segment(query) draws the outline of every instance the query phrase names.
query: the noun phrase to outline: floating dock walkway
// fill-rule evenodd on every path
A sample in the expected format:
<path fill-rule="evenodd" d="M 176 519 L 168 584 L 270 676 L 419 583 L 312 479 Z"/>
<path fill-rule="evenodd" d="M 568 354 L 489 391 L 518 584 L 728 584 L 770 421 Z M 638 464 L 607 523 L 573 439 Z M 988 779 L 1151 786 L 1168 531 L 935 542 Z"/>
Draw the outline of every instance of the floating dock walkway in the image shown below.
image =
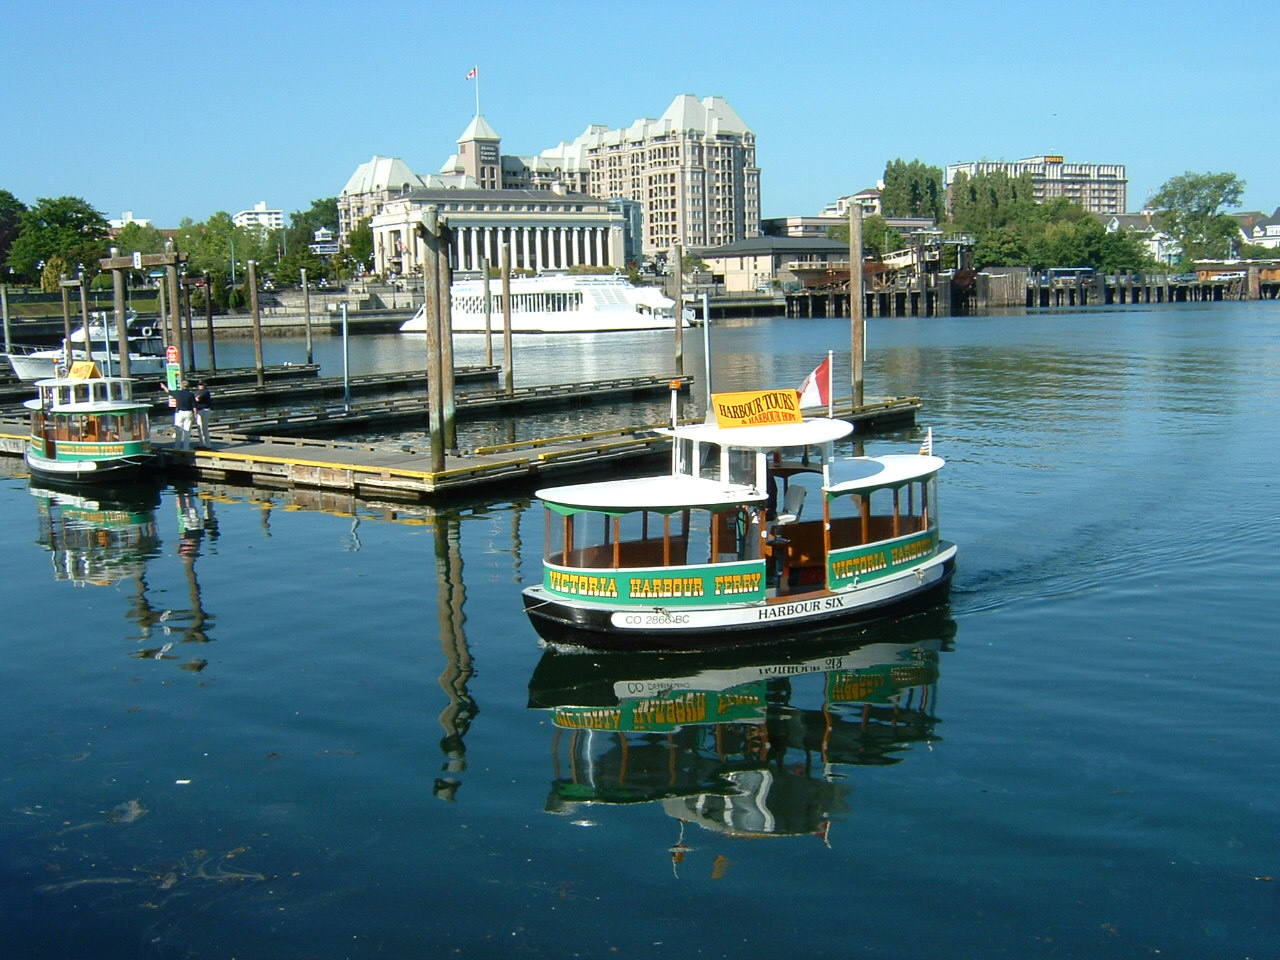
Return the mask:
<path fill-rule="evenodd" d="M 657 424 L 480 447 L 461 455 L 447 455 L 443 470 L 432 471 L 430 454 L 410 448 L 313 439 L 257 436 L 224 432 L 215 424 L 213 449 L 182 452 L 160 443 L 163 470 L 174 475 L 271 488 L 298 486 L 351 493 L 367 499 L 409 501 L 470 493 L 478 489 L 502 486 L 525 489 L 544 480 L 588 472 L 602 474 L 616 472 L 645 458 L 665 455 L 669 449 L 667 437 L 655 432 Z M 835 417 L 855 423 L 855 436 L 871 430 L 912 424 L 921 405 L 918 397 L 877 400 L 853 409 L 848 399 L 835 403 Z M 0 421 L 0 452 L 21 457 L 29 431 L 24 421 Z"/>

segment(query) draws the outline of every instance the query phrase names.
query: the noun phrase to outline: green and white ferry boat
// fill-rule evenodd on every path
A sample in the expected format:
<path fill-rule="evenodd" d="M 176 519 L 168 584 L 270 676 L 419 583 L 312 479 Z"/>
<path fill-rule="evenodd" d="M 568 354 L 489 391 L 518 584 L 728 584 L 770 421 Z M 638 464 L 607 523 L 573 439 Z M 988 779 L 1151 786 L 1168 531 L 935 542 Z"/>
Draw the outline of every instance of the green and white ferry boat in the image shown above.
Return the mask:
<path fill-rule="evenodd" d="M 92 360 L 73 363 L 69 376 L 36 381 L 38 396 L 23 403 L 31 411 L 30 434 L 24 458 L 33 475 L 39 478 L 67 483 L 103 483 L 124 481 L 153 466 L 157 460 L 150 434 L 148 411 L 150 404 L 133 400 L 131 378 L 101 376 Z"/>
<path fill-rule="evenodd" d="M 945 462 L 926 448 L 915 454 L 837 458 L 834 445 L 852 432 L 852 425 L 838 419 L 801 417 L 794 389 L 714 395 L 709 422 L 661 429 L 673 442 L 670 474 L 539 489 L 547 515 L 542 584 L 524 589 L 524 606 L 540 636 L 550 644 L 619 649 L 659 650 L 742 644 L 897 615 L 934 605 L 946 598 L 954 570 L 956 546 L 939 538 L 936 479 Z"/>

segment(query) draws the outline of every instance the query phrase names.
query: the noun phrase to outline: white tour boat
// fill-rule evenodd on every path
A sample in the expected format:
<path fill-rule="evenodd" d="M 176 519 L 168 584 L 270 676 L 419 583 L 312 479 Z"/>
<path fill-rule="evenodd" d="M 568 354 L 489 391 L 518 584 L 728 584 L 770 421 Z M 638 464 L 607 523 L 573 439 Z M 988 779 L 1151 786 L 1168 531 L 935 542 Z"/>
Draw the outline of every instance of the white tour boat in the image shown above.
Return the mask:
<path fill-rule="evenodd" d="M 150 435 L 148 414 L 151 404 L 132 399 L 132 379 L 100 376 L 94 363 L 85 360 L 74 365 L 68 377 L 37 381 L 38 397 L 23 403 L 31 412 L 30 434 L 24 458 L 33 475 L 50 481 L 104 483 L 128 480 L 157 462 Z"/>
<path fill-rule="evenodd" d="M 673 440 L 671 472 L 663 476 L 586 483 L 538 490 L 547 514 L 542 584 L 524 590 L 525 608 L 539 634 L 550 643 L 602 648 L 654 650 L 742 644 L 774 634 L 822 629 L 926 608 L 946 598 L 954 568 L 956 546 L 939 538 L 936 479 L 945 462 L 931 453 L 835 458 L 833 445 L 853 432 L 851 424 L 830 418 L 802 418 L 795 389 L 714 395 L 708 423 L 662 428 Z"/>
<path fill-rule="evenodd" d="M 518 277 L 511 280 L 511 323 L 513 333 L 576 333 L 668 329 L 674 327 L 674 301 L 655 288 L 634 286 L 624 277 L 616 275 L 549 274 L 530 277 Z M 455 281 L 451 289 L 451 320 L 454 333 L 484 333 L 486 329 L 484 282 L 480 278 Z M 500 280 L 490 280 L 490 330 L 500 332 L 503 327 L 502 285 Z M 402 333 L 426 333 L 425 305 L 399 328 Z"/>
<path fill-rule="evenodd" d="M 70 340 L 71 358 L 67 358 L 67 344 L 65 339 L 61 347 L 40 347 L 13 344 L 6 356 L 15 373 L 21 380 L 30 381 L 58 377 L 77 362 L 90 360 L 109 374 L 119 371 L 119 341 L 115 322 L 104 313 L 93 314 L 87 329 L 83 326 L 73 330 Z M 131 311 L 126 327 L 131 376 L 160 376 L 165 370 L 165 346 L 160 332 L 147 325 L 139 325 Z"/>

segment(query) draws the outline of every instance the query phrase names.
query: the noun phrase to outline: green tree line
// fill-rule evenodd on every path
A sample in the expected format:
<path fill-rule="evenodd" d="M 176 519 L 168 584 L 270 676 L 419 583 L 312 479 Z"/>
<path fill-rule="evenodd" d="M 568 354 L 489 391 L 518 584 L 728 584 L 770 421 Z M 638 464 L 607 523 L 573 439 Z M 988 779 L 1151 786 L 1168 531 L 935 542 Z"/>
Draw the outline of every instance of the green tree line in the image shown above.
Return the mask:
<path fill-rule="evenodd" d="M 1102 272 L 1143 271 L 1167 266 L 1152 262 L 1142 236 L 1122 229 L 1112 232 L 1079 204 L 1061 197 L 1037 204 L 1029 172 L 1014 178 L 1002 171 L 974 175 L 958 172 L 947 197 L 942 168 L 899 158 L 886 164 L 881 193 L 882 217 L 867 217 L 863 229 L 865 251 L 875 257 L 905 245 L 904 239 L 889 227 L 884 218 L 932 218 L 948 236 L 968 235 L 974 242 L 974 267 L 1027 266 L 1036 269 L 1058 266 L 1091 267 Z M 1187 173 L 1170 179 L 1153 198 L 1153 225 L 1169 234 L 1182 248 L 1181 270 L 1197 259 L 1271 254 L 1243 244 L 1236 220 L 1225 209 L 1238 205 L 1245 184 L 1232 173 Z M 834 228 L 832 237 L 848 240 L 848 227 Z"/>
<path fill-rule="evenodd" d="M 187 256 L 186 273 L 209 278 L 209 292 L 219 310 L 242 306 L 247 299 L 243 288 L 248 260 L 256 261 L 259 280 L 272 279 L 277 286 L 297 285 L 305 268 L 309 281 L 341 281 L 348 272 L 368 263 L 372 255 L 372 236 L 367 221 L 352 232 L 339 256 L 323 258 L 311 249 L 315 232 L 322 228 L 338 233 L 337 198 L 317 198 L 307 210 L 292 212 L 288 227 L 275 231 L 235 225 L 230 214 L 221 210 L 200 223 L 184 217 L 171 238 L 153 226 L 129 222 L 113 237 L 105 216 L 80 197 L 39 198 L 30 208 L 7 190 L 0 189 L 0 282 L 38 286 L 47 292 L 57 291 L 59 278 L 83 275 L 92 285 L 110 286 L 110 277 L 100 276 L 99 263 L 114 246 L 122 253 L 161 253 L 169 242 Z M 146 277 L 140 272 L 129 277 L 132 284 L 145 283 Z M 195 298 L 202 308 L 204 292 L 199 290 Z"/>

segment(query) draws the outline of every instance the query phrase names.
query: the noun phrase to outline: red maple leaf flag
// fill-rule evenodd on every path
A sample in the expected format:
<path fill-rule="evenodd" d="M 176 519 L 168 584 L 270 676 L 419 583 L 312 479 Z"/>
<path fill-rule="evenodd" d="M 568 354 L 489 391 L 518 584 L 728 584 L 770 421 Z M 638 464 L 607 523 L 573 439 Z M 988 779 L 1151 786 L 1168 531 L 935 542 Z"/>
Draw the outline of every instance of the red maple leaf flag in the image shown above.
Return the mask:
<path fill-rule="evenodd" d="M 799 389 L 799 404 L 800 408 L 826 406 L 830 410 L 832 398 L 831 384 L 832 368 L 832 358 L 829 352 L 827 358 L 810 373 Z"/>
<path fill-rule="evenodd" d="M 465 79 L 469 80 L 478 78 L 478 67 L 473 67 L 466 75 Z"/>

